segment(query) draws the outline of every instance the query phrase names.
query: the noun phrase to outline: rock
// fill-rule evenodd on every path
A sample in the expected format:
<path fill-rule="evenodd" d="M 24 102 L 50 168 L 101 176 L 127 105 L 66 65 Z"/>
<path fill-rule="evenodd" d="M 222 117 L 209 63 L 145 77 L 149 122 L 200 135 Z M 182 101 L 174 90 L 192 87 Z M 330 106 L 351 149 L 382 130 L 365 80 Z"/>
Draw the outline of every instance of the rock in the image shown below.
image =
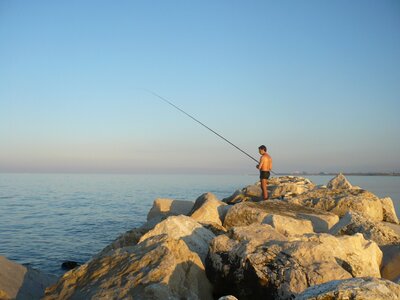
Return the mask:
<path fill-rule="evenodd" d="M 328 182 L 327 187 L 329 189 L 352 189 L 352 186 L 345 176 L 341 173 L 339 173 L 339 174 Z"/>
<path fill-rule="evenodd" d="M 64 261 L 61 266 L 61 267 L 63 270 L 67 270 L 68 271 L 80 266 L 81 264 L 81 263 L 73 261 Z"/>
<path fill-rule="evenodd" d="M 304 206 L 315 208 L 333 213 L 341 217 L 350 211 L 355 211 L 374 221 L 383 221 L 383 211 L 382 204 L 379 198 L 373 194 L 365 190 L 351 189 L 346 190 L 344 189 L 316 189 L 304 193 L 294 198 L 287 200 L 288 202 Z"/>
<path fill-rule="evenodd" d="M 356 233 L 361 233 L 367 239 L 375 241 L 379 246 L 386 245 L 400 244 L 400 236 L 393 230 L 389 227 L 379 222 L 373 222 L 369 220 L 362 215 L 355 212 L 350 212 L 343 216 L 340 220 L 330 231 L 329 233 L 333 235 L 352 235 Z"/>
<path fill-rule="evenodd" d="M 142 235 L 149 231 L 147 230 L 149 229 L 141 228 L 135 228 L 133 229 L 128 231 L 121 235 L 114 241 L 109 245 L 105 247 L 102 251 L 95 256 L 96 257 L 107 255 L 117 249 L 136 245 L 139 241 Z"/>
<path fill-rule="evenodd" d="M 238 300 L 235 296 L 231 295 L 227 295 L 229 296 L 224 296 L 219 298 L 218 300 Z"/>
<path fill-rule="evenodd" d="M 400 277 L 400 235 L 391 228 L 380 222 L 371 222 L 363 216 L 354 212 L 348 212 L 329 232 L 334 235 L 352 235 L 356 233 L 360 233 L 363 234 L 364 238 L 376 242 L 380 247 L 383 253 L 383 260 L 381 266 L 382 277 L 394 281 Z"/>
<path fill-rule="evenodd" d="M 381 198 L 380 200 L 382 205 L 383 213 L 383 221 L 390 222 L 390 223 L 399 224 L 399 221 L 397 216 L 395 210 L 392 199 L 389 197 L 385 197 L 387 198 Z"/>
<path fill-rule="evenodd" d="M 400 245 L 386 245 L 380 247 L 383 253 L 383 260 L 381 266 L 381 270 L 382 278 L 383 278 L 399 283 L 400 279 Z"/>
<path fill-rule="evenodd" d="M 235 191 L 233 195 L 222 200 L 225 202 L 229 204 L 234 204 L 249 201 L 260 201 L 262 193 L 260 184 L 259 182 L 252 185 L 250 185 L 240 190 Z"/>
<path fill-rule="evenodd" d="M 277 177 L 273 178 L 269 181 L 269 188 L 271 191 L 271 199 L 288 199 L 296 196 L 315 188 L 315 185 L 308 179 L 302 177 L 288 176 L 281 177 Z"/>
<path fill-rule="evenodd" d="M 8 299 L 31 300 L 41 299 L 44 294 L 45 288 L 55 283 L 57 280 L 56 276 L 47 275 L 37 270 L 13 262 L 2 256 L 0 256 L 0 299 Z"/>
<path fill-rule="evenodd" d="M 382 259 L 382 253 L 374 242 L 365 240 L 361 234 L 350 236 L 334 237 L 327 234 L 308 234 L 303 236 L 274 238 L 267 238 L 249 239 L 235 239 L 235 235 L 229 234 L 217 236 L 211 243 L 209 253 L 206 260 L 206 268 L 207 276 L 214 285 L 215 297 L 231 294 L 240 299 L 291 299 L 311 286 L 335 280 L 365 276 L 380 277 L 379 266 Z"/>
<path fill-rule="evenodd" d="M 312 286 L 296 297 L 296 300 L 318 300 L 327 299 L 346 300 L 350 299 L 355 300 L 400 300 L 400 286 L 387 280 L 368 277 L 366 278 L 354 278 L 342 280 L 337 280 L 314 286 Z"/>
<path fill-rule="evenodd" d="M 200 256 L 201 260 L 204 261 L 206 257 L 208 251 L 208 247 L 210 242 L 215 236 L 211 231 L 205 228 L 200 224 L 190 217 L 181 215 L 179 216 L 172 216 L 163 221 L 156 225 L 154 229 L 149 231 L 140 238 L 139 243 L 140 243 L 151 237 L 159 235 L 166 234 L 171 238 L 178 240 L 182 239 L 186 243 L 190 250 L 196 253 Z"/>
<path fill-rule="evenodd" d="M 227 231 L 227 229 L 221 225 L 220 225 L 216 223 L 199 223 L 205 228 L 209 230 L 215 235 L 217 236 L 218 235 L 225 234 Z"/>
<path fill-rule="evenodd" d="M 199 222 L 208 223 L 215 223 L 221 225 L 225 217 L 227 211 L 225 208 L 227 204 L 217 199 L 215 195 L 211 193 L 205 193 L 196 200 L 191 212 L 190 211 L 190 216 L 194 219 Z"/>
<path fill-rule="evenodd" d="M 308 233 L 313 233 L 313 226 L 311 220 L 300 219 L 284 216 L 279 215 L 271 214 L 264 219 L 263 223 L 272 225 L 271 226 L 280 233 L 286 236 L 298 235 L 302 235 Z"/>
<path fill-rule="evenodd" d="M 160 221 L 170 216 L 177 215 L 188 215 L 192 209 L 194 202 L 190 201 L 177 200 L 162 198 L 157 198 L 153 203 L 153 205 L 149 212 L 147 216 L 147 220 L 149 221 L 154 218 Z"/>
<path fill-rule="evenodd" d="M 277 231 L 271 226 L 267 224 L 253 224 L 248 226 L 242 226 L 234 227 L 230 229 L 226 236 L 233 240 L 238 242 L 245 241 L 252 242 L 252 244 L 258 245 L 263 243 L 266 240 L 286 241 L 287 239 L 285 236 Z"/>
<path fill-rule="evenodd" d="M 254 223 L 260 224 L 265 222 L 267 217 L 270 215 L 278 215 L 286 217 L 290 217 L 299 220 L 310 220 L 313 226 L 313 230 L 316 232 L 327 232 L 332 226 L 338 222 L 339 217 L 331 213 L 294 204 L 278 200 L 270 200 L 257 203 L 253 202 L 244 202 L 234 205 L 228 212 L 224 221 L 224 227 L 228 229 L 235 226 L 245 226 Z"/>
<path fill-rule="evenodd" d="M 165 234 L 150 237 L 134 246 L 116 249 L 110 256 L 101 256 L 65 274 L 57 283 L 46 290 L 45 300 L 72 299 L 205 299 L 212 299 L 212 288 L 205 274 L 203 264 L 197 254 L 192 252 L 182 239 L 174 239 Z"/>
<path fill-rule="evenodd" d="M 308 179 L 300 177 L 290 176 L 284 176 L 282 177 L 274 177 L 268 180 L 268 184 L 267 187 L 270 199 L 288 199 L 298 195 L 315 188 L 315 185 Z M 223 199 L 223 201 L 230 204 L 234 204 L 242 202 L 251 201 L 260 201 L 262 193 L 260 183 L 258 182 L 253 185 L 249 185 L 241 190 L 235 191 L 234 194 L 227 198 Z"/>

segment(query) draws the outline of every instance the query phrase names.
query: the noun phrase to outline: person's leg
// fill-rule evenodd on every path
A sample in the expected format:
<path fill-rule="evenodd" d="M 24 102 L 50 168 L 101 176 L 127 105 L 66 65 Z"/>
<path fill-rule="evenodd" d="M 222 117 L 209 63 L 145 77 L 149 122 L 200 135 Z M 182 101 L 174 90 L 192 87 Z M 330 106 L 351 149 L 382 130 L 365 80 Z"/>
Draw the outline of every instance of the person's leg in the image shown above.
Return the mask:
<path fill-rule="evenodd" d="M 265 178 L 261 179 L 261 185 L 263 197 L 263 200 L 267 200 L 268 198 L 267 183 L 267 179 L 263 179 Z"/>

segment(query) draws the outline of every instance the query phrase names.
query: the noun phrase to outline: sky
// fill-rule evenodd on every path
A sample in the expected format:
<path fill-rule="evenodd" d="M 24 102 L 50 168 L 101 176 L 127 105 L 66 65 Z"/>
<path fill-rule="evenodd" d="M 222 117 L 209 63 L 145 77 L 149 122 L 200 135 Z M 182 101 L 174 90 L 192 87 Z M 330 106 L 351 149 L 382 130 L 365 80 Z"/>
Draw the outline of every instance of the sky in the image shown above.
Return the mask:
<path fill-rule="evenodd" d="M 272 158 L 274 172 L 394 172 L 400 172 L 400 2 L 396 0 L 312 1 L 174 1 L 74 1 L 14 1 L 0 0 L 0 172 L 158 173 L 248 174 L 257 172 L 254 161 L 194 121 L 148 92 L 153 91 L 172 102 L 257 159 L 259 145 L 265 144 Z"/>

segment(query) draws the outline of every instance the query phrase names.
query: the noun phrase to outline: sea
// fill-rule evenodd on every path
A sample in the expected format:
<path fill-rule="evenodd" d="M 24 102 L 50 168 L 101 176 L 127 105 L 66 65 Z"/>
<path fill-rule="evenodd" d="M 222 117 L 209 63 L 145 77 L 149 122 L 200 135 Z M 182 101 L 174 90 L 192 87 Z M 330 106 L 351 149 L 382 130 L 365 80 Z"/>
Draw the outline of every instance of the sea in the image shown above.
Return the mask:
<path fill-rule="evenodd" d="M 59 276 L 66 272 L 61 269 L 61 264 L 65 261 L 73 261 L 84 263 L 123 233 L 144 223 L 154 200 L 158 198 L 165 198 L 194 201 L 205 192 L 212 192 L 220 199 L 230 196 L 237 190 L 258 181 L 257 175 L 175 175 L 165 174 L 161 175 L 117 174 L 30 174 L 0 173 L 0 255 L 24 265 L 28 265 L 43 272 Z M 348 180 L 353 184 L 370 191 L 380 197 L 391 197 L 397 213 L 400 217 L 400 177 L 384 176 L 348 176 Z M 316 184 L 326 184 L 333 176 L 305 176 Z"/>

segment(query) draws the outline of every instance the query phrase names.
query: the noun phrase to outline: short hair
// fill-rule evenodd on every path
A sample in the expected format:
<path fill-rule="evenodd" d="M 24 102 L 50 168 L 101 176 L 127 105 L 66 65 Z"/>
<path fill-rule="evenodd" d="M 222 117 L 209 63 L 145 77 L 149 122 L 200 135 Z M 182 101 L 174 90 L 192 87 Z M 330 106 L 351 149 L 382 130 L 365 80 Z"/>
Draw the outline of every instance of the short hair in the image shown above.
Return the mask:
<path fill-rule="evenodd" d="M 258 149 L 262 150 L 267 151 L 267 149 L 265 145 L 261 145 L 261 147 L 260 145 Z"/>

